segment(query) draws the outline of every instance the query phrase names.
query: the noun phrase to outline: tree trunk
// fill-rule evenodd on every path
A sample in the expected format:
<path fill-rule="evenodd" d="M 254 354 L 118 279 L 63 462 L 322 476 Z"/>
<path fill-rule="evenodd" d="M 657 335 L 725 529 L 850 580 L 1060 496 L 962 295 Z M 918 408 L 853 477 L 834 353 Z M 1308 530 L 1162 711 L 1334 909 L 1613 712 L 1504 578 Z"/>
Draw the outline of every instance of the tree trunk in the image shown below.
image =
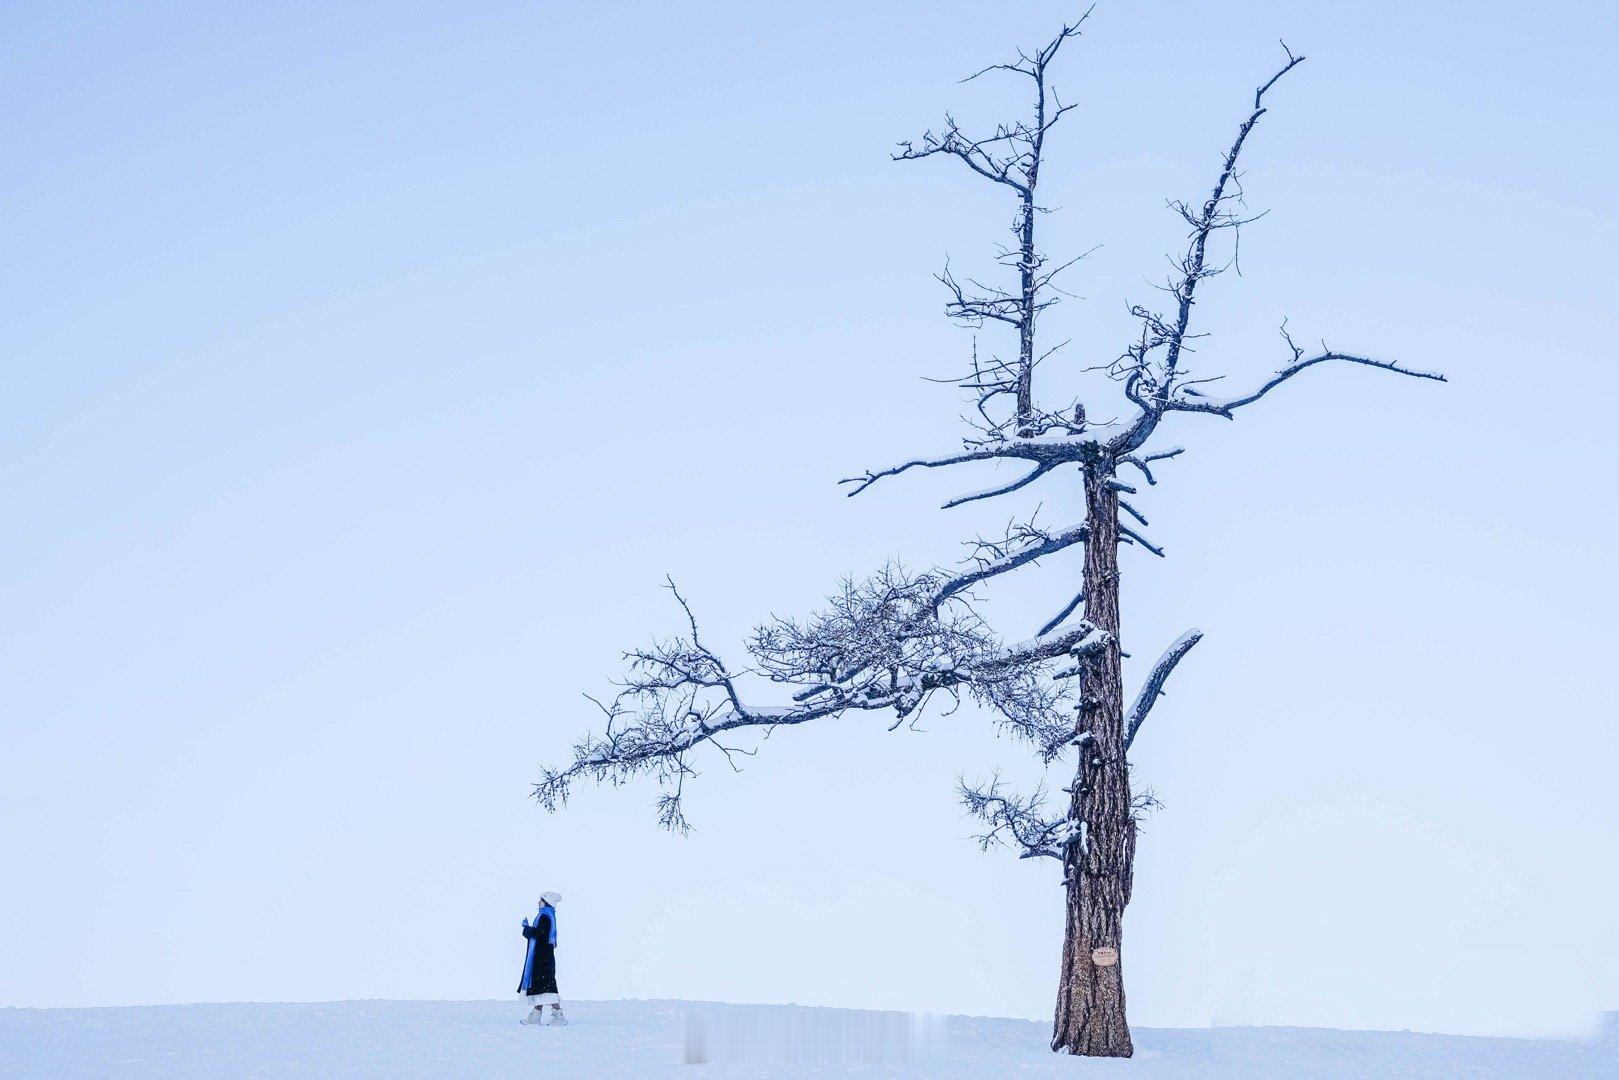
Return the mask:
<path fill-rule="evenodd" d="M 1070 847 L 1065 861 L 1067 913 L 1052 1049 L 1087 1056 L 1130 1057 L 1134 1051 L 1127 1022 L 1120 956 L 1123 912 L 1130 898 L 1135 839 L 1128 771 L 1125 763 L 1121 661 L 1119 640 L 1118 493 L 1110 484 L 1112 469 L 1099 463 L 1085 471 L 1088 535 L 1083 578 L 1086 620 L 1111 636 L 1108 644 L 1087 662 L 1081 677 L 1081 704 L 1076 734 L 1080 739 L 1070 817 L 1085 823 L 1083 842 Z"/>
<path fill-rule="evenodd" d="M 1032 378 L 1035 363 L 1034 350 L 1037 294 L 1038 288 L 1036 276 L 1037 260 L 1034 244 L 1036 210 L 1033 191 L 1034 179 L 1031 175 L 1029 187 L 1023 191 L 1017 230 L 1020 242 L 1019 349 L 1016 389 L 1017 426 L 1019 435 L 1025 437 L 1033 433 L 1030 424 L 1033 411 Z"/>

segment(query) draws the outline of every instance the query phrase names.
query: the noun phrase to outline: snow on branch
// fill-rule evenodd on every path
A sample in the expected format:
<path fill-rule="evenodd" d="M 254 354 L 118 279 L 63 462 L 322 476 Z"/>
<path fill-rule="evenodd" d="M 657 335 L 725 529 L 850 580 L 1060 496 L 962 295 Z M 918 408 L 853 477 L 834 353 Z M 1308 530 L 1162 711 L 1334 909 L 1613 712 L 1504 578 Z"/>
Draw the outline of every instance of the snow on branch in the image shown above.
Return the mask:
<path fill-rule="evenodd" d="M 1155 486 L 1157 481 L 1149 466 L 1154 461 L 1170 459 L 1184 453 L 1184 448 L 1178 446 L 1149 454 L 1133 455 L 1124 455 L 1119 460 L 1123 463 L 1132 465 L 1139 471 L 1150 486 Z"/>
<path fill-rule="evenodd" d="M 1045 556 L 1084 542 L 1088 534 L 1088 527 L 1082 523 L 1052 532 L 1038 528 L 1031 521 L 1009 527 L 1005 538 L 997 541 L 975 541 L 971 568 L 944 582 L 935 597 L 936 606 L 991 577 L 1011 571 Z"/>
<path fill-rule="evenodd" d="M 941 509 L 949 509 L 972 502 L 990 498 L 1016 491 L 1030 484 L 1055 469 L 1057 465 L 1049 463 L 1041 463 L 1036 465 L 1023 476 L 1012 481 L 954 497 L 943 503 Z"/>
<path fill-rule="evenodd" d="M 984 822 L 989 829 L 975 837 L 981 850 L 987 851 L 991 846 L 1002 845 L 1018 852 L 1020 858 L 1047 857 L 1063 861 L 1070 845 L 1084 842 L 1084 823 L 1063 817 L 1049 819 L 1044 816 L 1045 794 L 1039 788 L 1031 796 L 1023 797 L 1004 789 L 997 775 L 987 783 L 974 786 L 958 780 L 959 795 L 968 812 Z"/>
<path fill-rule="evenodd" d="M 1011 482 L 953 499 L 945 504 L 947 508 L 1017 490 L 1061 465 L 1069 463 L 1085 464 L 1097 461 L 1114 433 L 1111 427 L 1103 425 L 1086 426 L 1081 420 L 1078 430 L 1003 438 L 970 447 L 958 453 L 914 458 L 893 466 L 842 479 L 838 483 L 855 486 L 847 493 L 851 497 L 859 494 L 879 480 L 919 468 L 931 469 L 978 461 L 1014 460 L 1031 462 L 1034 467 L 1029 473 Z"/>
<path fill-rule="evenodd" d="M 1118 529 L 1121 539 L 1128 542 L 1137 544 L 1160 558 L 1166 557 L 1162 547 L 1153 544 L 1138 532 L 1130 527 L 1120 523 Z"/>
<path fill-rule="evenodd" d="M 1044 634 L 1053 630 L 1064 622 L 1075 611 L 1084 600 L 1084 591 L 1078 591 L 1059 612 L 1042 625 L 1039 633 Z"/>
<path fill-rule="evenodd" d="M 999 447 L 976 447 L 960 453 L 927 458 L 916 458 L 876 471 L 868 471 L 860 476 L 844 478 L 839 481 L 839 485 L 850 484 L 857 485 L 846 494 L 851 497 L 859 494 L 878 480 L 903 473 L 913 468 L 937 468 L 961 463 L 1005 457 L 1017 457 L 1022 455 L 1001 452 Z"/>
<path fill-rule="evenodd" d="M 1202 632 L 1195 628 L 1188 631 L 1169 646 L 1150 671 L 1129 711 L 1124 718 L 1126 727 L 1125 746 L 1128 750 L 1151 709 L 1163 692 L 1163 688 L 1169 677 L 1180 661 L 1202 638 Z"/>
<path fill-rule="evenodd" d="M 617 784 L 648 773 L 668 789 L 660 802 L 660 821 L 671 828 L 684 828 L 679 803 L 693 752 L 708 743 L 729 758 L 740 751 L 721 740 L 744 729 L 773 730 L 851 711 L 892 713 L 891 729 L 913 718 L 937 692 L 959 701 L 963 694 L 992 711 L 1001 727 L 1031 742 L 1046 762 L 1060 754 L 1071 731 L 1072 693 L 1051 672 L 1056 660 L 1074 661 L 1102 647 L 1109 638 L 1085 623 L 1013 644 L 1003 643 L 966 604 L 945 602 L 939 595 L 957 581 L 935 572 L 916 575 L 892 565 L 863 580 L 846 580 L 821 610 L 802 620 L 775 618 L 755 629 L 747 644 L 753 667 L 735 672 L 700 640 L 696 621 L 677 590 L 674 594 L 688 617 L 689 633 L 626 653 L 627 669 L 611 702 L 599 704 L 606 717 L 605 730 L 576 742 L 569 765 L 545 769 L 533 793 L 548 810 L 560 807 L 578 779 Z M 766 706 L 749 703 L 739 683 L 745 675 L 776 684 L 791 704 Z"/>

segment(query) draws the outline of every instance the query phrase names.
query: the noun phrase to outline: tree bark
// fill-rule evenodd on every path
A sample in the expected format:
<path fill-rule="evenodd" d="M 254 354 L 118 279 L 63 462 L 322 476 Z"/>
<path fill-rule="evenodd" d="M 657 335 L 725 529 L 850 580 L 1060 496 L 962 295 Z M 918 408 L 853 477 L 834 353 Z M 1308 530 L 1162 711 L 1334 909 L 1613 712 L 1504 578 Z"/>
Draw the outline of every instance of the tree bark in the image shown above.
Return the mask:
<path fill-rule="evenodd" d="M 1076 730 L 1078 761 L 1071 799 L 1071 818 L 1085 822 L 1084 843 L 1071 845 L 1065 858 L 1067 916 L 1051 1049 L 1086 1056 L 1129 1057 L 1134 1051 L 1127 1022 L 1120 956 L 1123 912 L 1130 898 L 1135 840 L 1130 784 L 1125 759 L 1122 674 L 1119 638 L 1118 493 L 1111 485 L 1111 464 L 1096 463 L 1085 471 L 1086 513 L 1089 527 L 1083 576 L 1086 620 L 1109 635 L 1109 642 L 1086 663 L 1081 678 L 1081 703 Z"/>
<path fill-rule="evenodd" d="M 1034 188 L 1035 178 L 1031 173 L 1028 186 L 1022 194 L 1018 232 L 1020 242 L 1019 355 L 1016 395 L 1017 423 L 1020 436 L 1032 434 L 1029 424 L 1033 411 L 1032 387 L 1037 291 L 1035 271 L 1037 264 L 1034 244 L 1035 222 Z"/>

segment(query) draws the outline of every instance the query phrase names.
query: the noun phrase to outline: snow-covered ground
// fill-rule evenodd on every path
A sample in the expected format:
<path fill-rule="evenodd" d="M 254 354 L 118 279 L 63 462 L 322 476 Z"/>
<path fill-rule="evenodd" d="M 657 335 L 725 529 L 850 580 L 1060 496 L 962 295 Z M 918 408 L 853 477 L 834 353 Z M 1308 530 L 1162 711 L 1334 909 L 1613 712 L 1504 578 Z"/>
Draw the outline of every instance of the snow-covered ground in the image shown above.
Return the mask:
<path fill-rule="evenodd" d="M 358 1001 L 310 1004 L 216 1004 L 88 1009 L 0 1009 L 0 1076 L 10 1080 L 77 1078 L 240 1080 L 289 1077 L 332 1078 L 646 1078 L 702 1076 L 764 1078 L 836 1076 L 962 1078 L 1125 1076 L 1149 1080 L 1216 1077 L 1248 1080 L 1395 1077 L 1484 1080 L 1615 1080 L 1619 1075 L 1619 1039 L 1558 1041 L 1284 1028 L 1138 1029 L 1136 1058 L 1128 1062 L 1079 1060 L 1051 1055 L 1045 1048 L 1046 1024 L 1022 1020 L 954 1018 L 942 1022 L 942 1041 L 927 1063 L 849 1065 L 687 1064 L 690 1016 L 706 1016 L 710 1031 L 738 1026 L 771 1033 L 889 1030 L 894 1024 L 882 1014 L 776 1006 L 690 1006 L 677 1002 L 579 1002 L 568 1005 L 570 1027 L 519 1027 L 517 1002 L 414 1002 Z"/>

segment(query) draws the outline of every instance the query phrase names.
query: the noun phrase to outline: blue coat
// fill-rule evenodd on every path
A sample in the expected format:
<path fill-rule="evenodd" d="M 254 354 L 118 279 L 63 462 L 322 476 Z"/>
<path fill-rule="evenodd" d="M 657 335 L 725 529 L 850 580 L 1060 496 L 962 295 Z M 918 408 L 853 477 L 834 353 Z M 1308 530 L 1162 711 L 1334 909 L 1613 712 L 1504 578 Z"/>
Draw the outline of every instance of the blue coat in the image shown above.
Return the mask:
<path fill-rule="evenodd" d="M 533 924 L 524 918 L 521 932 L 528 943 L 518 992 L 525 995 L 554 994 L 559 993 L 556 980 L 555 951 L 557 940 L 555 909 L 548 905 L 542 905 Z"/>

